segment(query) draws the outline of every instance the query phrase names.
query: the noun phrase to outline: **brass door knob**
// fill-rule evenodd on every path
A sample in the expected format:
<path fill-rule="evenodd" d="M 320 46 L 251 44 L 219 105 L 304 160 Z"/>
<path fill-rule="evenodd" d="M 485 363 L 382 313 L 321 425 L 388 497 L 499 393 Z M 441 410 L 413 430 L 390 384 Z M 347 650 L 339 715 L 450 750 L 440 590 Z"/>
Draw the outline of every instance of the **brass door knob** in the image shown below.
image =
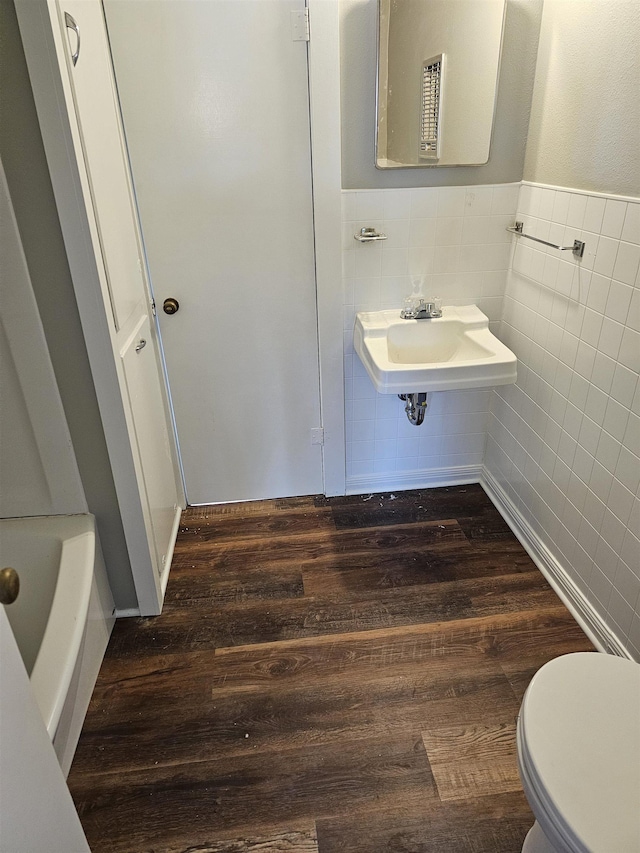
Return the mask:
<path fill-rule="evenodd" d="M 15 569 L 7 567 L 0 570 L 0 603 L 7 605 L 13 603 L 16 599 L 19 593 L 20 585 L 19 576 Z"/>
<path fill-rule="evenodd" d="M 163 306 L 163 310 L 166 314 L 171 315 L 176 313 L 179 309 L 179 302 L 174 298 L 168 298 L 164 300 Z"/>

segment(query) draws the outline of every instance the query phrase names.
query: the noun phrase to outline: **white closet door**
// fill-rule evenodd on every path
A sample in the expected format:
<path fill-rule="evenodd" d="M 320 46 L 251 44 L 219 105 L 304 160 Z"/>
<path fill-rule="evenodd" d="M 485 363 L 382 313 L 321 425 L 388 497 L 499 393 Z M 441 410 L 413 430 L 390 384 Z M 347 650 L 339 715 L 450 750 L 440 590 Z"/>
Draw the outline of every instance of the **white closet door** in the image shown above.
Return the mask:
<path fill-rule="evenodd" d="M 304 0 L 216 0 L 148 2 L 105 0 L 106 18 L 142 224 L 159 314 L 189 503 L 200 503 L 256 499 L 315 493 L 323 490 L 318 354 L 312 204 L 307 45 L 300 37 Z M 177 314 L 161 314 L 164 299 L 173 297 L 180 303 Z"/>
<path fill-rule="evenodd" d="M 76 114 L 114 319 L 112 338 L 115 359 L 123 358 L 124 377 L 121 383 L 147 535 L 156 574 L 161 576 L 173 547 L 178 509 L 174 472 L 169 444 L 169 424 L 164 405 L 157 345 L 150 323 L 150 296 L 144 271 L 142 251 L 125 144 L 102 4 L 97 0 L 57 0 L 60 21 L 67 43 L 66 60 L 72 87 Z M 135 335 L 144 337 L 146 350 L 138 359 L 129 356 L 129 343 Z"/>

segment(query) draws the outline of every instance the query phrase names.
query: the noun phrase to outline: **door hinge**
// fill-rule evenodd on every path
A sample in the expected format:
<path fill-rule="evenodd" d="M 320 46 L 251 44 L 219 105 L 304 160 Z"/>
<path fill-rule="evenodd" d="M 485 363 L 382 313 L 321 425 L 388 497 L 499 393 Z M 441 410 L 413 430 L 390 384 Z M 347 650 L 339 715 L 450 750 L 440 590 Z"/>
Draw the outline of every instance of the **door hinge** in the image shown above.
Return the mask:
<path fill-rule="evenodd" d="M 311 445 L 324 445 L 324 428 L 311 428 Z"/>
<path fill-rule="evenodd" d="M 308 7 L 306 7 L 302 10 L 290 11 L 291 20 L 292 41 L 303 41 L 310 42 L 309 12 Z"/>
<path fill-rule="evenodd" d="M 154 299 L 152 299 L 150 304 L 151 304 L 152 315 L 155 317 L 156 317 L 156 304 Z"/>

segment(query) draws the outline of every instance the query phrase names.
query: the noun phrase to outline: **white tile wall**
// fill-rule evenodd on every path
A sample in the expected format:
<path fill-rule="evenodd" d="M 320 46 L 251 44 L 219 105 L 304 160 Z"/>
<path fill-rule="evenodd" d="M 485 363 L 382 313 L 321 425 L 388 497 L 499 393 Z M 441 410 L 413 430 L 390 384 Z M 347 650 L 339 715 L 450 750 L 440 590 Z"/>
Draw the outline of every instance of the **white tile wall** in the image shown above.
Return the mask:
<path fill-rule="evenodd" d="M 545 545 L 621 642 L 640 660 L 640 322 L 640 202 L 523 184 L 516 217 L 523 220 L 525 232 L 568 246 L 576 237 L 586 242 L 584 259 L 518 238 L 506 289 L 500 336 L 519 358 L 518 383 L 494 391 L 485 460 L 486 467 L 516 505 L 540 541 Z"/>
<path fill-rule="evenodd" d="M 347 445 L 347 489 L 357 491 L 367 488 L 401 488 L 408 483 L 430 482 L 435 471 L 467 468 L 482 465 L 491 392 L 432 393 L 424 423 L 419 427 L 411 426 L 396 395 L 377 395 L 351 343 L 355 312 L 401 306 L 417 283 L 426 297 L 440 296 L 445 304 L 477 304 L 497 328 L 500 317 L 510 255 L 511 236 L 505 229 L 514 219 L 520 185 L 487 186 L 353 191 L 343 191 L 344 353 Z M 374 226 L 389 237 L 385 242 L 364 244 L 354 241 L 354 236 L 363 226 Z"/>

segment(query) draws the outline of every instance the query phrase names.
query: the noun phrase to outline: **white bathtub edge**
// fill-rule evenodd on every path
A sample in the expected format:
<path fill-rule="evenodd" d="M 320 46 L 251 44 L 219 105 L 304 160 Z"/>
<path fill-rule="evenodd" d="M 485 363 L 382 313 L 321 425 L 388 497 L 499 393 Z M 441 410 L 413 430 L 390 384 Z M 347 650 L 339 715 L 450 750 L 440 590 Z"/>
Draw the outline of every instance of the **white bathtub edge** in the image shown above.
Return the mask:
<path fill-rule="evenodd" d="M 78 516 L 86 529 L 62 542 L 61 569 L 56 587 L 52 612 L 43 637 L 42 645 L 31 674 L 31 683 L 49 735 L 53 740 L 68 692 L 83 636 L 87 619 L 96 552 L 96 537 L 93 516 Z M 67 608 L 55 608 L 55 600 L 59 597 L 76 602 L 71 619 Z M 59 658 L 61 646 L 68 650 L 63 665 L 60 670 Z M 41 696 L 53 696 L 53 702 L 44 707 Z M 61 671 L 61 677 L 54 681 L 55 675 Z"/>
<path fill-rule="evenodd" d="M 114 605 L 101 551 L 99 537 L 97 537 L 96 559 L 91 588 L 88 616 L 76 664 L 53 743 L 64 777 L 68 775 L 71 766 L 86 714 L 115 621 Z"/>

